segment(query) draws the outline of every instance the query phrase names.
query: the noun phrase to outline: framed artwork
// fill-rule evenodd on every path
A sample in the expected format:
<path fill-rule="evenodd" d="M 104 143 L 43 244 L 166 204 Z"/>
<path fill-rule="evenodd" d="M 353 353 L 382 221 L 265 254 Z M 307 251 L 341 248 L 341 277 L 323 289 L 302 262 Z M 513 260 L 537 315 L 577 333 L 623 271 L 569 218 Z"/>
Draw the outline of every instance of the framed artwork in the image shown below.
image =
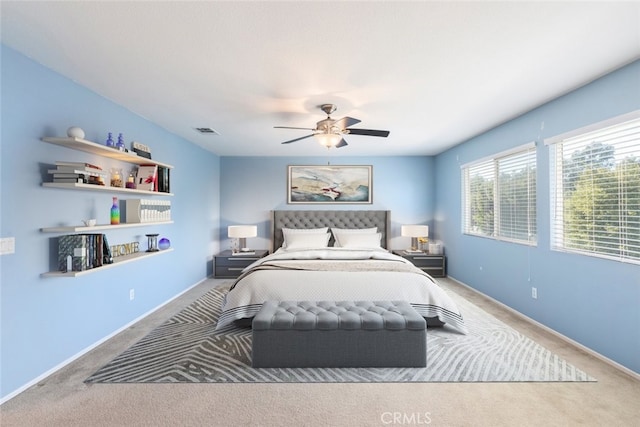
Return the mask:
<path fill-rule="evenodd" d="M 372 166 L 344 165 L 336 166 L 328 165 L 326 166 L 288 166 L 287 199 L 287 203 L 292 204 L 372 204 Z"/>

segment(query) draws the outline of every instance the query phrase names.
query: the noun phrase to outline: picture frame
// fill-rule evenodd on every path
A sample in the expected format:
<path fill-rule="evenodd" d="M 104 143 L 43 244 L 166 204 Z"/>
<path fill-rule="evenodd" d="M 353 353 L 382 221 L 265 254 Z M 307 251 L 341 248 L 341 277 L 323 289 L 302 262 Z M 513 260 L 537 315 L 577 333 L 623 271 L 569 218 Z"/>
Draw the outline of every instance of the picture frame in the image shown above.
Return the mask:
<path fill-rule="evenodd" d="M 372 165 L 288 165 L 287 192 L 287 204 L 372 204 Z"/>

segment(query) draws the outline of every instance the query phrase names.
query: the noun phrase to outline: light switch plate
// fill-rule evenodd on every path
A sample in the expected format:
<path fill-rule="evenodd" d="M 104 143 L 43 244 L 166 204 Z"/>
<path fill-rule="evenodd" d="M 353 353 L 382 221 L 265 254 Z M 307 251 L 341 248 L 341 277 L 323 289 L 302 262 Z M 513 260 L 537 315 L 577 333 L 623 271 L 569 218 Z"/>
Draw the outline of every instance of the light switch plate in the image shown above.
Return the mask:
<path fill-rule="evenodd" d="M 6 238 L 0 238 L 0 255 L 11 254 L 15 253 L 15 238 L 13 237 L 8 237 Z"/>

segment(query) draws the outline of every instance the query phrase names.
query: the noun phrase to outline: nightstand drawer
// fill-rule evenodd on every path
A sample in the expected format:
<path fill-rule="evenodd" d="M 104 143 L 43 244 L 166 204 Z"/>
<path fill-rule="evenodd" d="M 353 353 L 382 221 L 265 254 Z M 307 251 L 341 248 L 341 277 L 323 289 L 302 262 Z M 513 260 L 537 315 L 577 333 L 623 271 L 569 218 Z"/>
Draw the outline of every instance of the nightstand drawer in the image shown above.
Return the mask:
<path fill-rule="evenodd" d="M 230 267 L 226 267 L 216 266 L 215 271 L 215 277 L 238 277 L 246 266 Z"/>
<path fill-rule="evenodd" d="M 422 268 L 434 268 L 432 267 L 442 268 L 444 263 L 444 256 L 414 255 L 410 257 L 406 257 L 412 261 L 415 266 Z"/>
<path fill-rule="evenodd" d="M 247 266 L 261 258 L 261 257 L 257 256 L 247 257 L 242 256 L 242 257 L 238 256 L 224 257 L 216 256 L 215 259 L 216 263 L 216 267 L 230 267 L 228 268 L 242 267 L 243 268 Z"/>
<path fill-rule="evenodd" d="M 256 261 L 269 254 L 269 250 L 256 250 L 254 255 L 231 255 L 231 251 L 226 250 L 222 252 L 214 257 L 214 277 L 219 278 L 236 278 L 241 275 L 242 270 Z"/>
<path fill-rule="evenodd" d="M 442 265 L 438 267 L 417 267 L 419 268 L 426 273 L 433 277 L 445 277 L 445 270 L 444 265 Z"/>
<path fill-rule="evenodd" d="M 394 249 L 393 253 L 402 257 L 412 262 L 417 267 L 426 273 L 434 277 L 446 277 L 446 259 L 444 255 L 415 254 L 407 253 L 403 251 L 395 251 Z"/>

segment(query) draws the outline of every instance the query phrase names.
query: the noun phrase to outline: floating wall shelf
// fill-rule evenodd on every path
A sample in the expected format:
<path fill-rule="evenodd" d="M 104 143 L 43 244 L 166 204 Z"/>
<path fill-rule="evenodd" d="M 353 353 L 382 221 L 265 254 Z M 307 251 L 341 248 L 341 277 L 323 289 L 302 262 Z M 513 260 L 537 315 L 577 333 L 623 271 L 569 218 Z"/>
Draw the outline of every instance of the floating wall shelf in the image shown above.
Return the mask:
<path fill-rule="evenodd" d="M 42 277 L 52 278 L 55 277 L 76 277 L 98 272 L 125 264 L 131 262 L 141 260 L 150 257 L 167 253 L 172 252 L 174 248 L 170 248 L 154 252 L 138 252 L 134 254 L 120 256 L 115 258 L 113 264 L 105 264 L 99 267 L 94 268 L 82 271 L 63 272 L 57 271 L 46 272 L 41 274 Z"/>
<path fill-rule="evenodd" d="M 46 142 L 62 146 L 67 148 L 74 149 L 134 164 L 141 165 L 156 165 L 171 169 L 174 166 L 136 155 L 130 152 L 120 151 L 107 146 L 83 139 L 71 137 L 66 137 L 62 138 L 58 137 L 46 137 L 41 139 Z"/>
<path fill-rule="evenodd" d="M 45 182 L 41 184 L 45 187 L 52 188 L 76 190 L 111 192 L 123 194 L 140 194 L 152 196 L 173 196 L 173 193 L 169 193 L 134 189 L 129 189 L 121 187 L 114 187 L 90 184 L 76 183 L 67 183 Z"/>
<path fill-rule="evenodd" d="M 173 224 L 173 221 L 157 221 L 155 222 L 131 223 L 123 223 L 115 225 L 107 224 L 100 224 L 93 226 L 67 226 L 49 227 L 41 228 L 41 232 L 50 233 L 89 233 L 100 230 L 112 230 L 122 228 L 126 228 L 150 226 L 170 224 Z"/>

